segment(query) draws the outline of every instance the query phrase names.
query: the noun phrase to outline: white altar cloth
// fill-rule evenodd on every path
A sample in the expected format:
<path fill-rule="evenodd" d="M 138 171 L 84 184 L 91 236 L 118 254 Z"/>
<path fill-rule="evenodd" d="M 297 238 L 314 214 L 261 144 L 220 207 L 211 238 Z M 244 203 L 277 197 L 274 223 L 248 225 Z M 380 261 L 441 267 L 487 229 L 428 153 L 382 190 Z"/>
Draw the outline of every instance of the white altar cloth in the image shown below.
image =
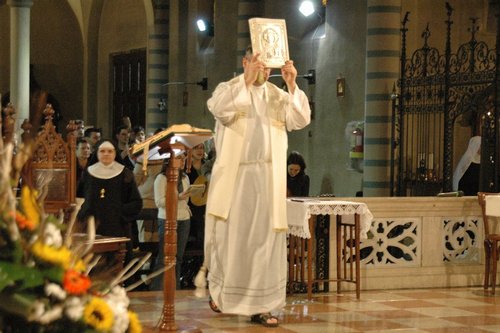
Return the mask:
<path fill-rule="evenodd" d="M 500 216 L 500 195 L 488 195 L 486 196 L 485 197 L 485 207 L 486 215 L 489 216 Z"/>
<path fill-rule="evenodd" d="M 360 214 L 360 235 L 361 239 L 366 239 L 373 219 L 373 216 L 365 203 L 336 200 L 333 198 L 310 197 L 312 198 L 302 197 L 292 197 L 287 199 L 287 218 L 289 230 L 288 231 L 289 234 L 303 238 L 311 238 L 309 227 L 309 218 L 313 215 L 343 215 L 343 222 L 350 223 L 350 219 L 354 225 L 354 214 Z"/>

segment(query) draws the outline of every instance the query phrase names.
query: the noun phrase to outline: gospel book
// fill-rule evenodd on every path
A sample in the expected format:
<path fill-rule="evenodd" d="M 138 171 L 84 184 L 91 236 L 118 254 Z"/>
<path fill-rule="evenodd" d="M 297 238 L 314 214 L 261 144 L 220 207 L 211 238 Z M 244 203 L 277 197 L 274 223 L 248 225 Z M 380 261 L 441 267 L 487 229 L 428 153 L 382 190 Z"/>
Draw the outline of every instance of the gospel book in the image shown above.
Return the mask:
<path fill-rule="evenodd" d="M 260 53 L 259 59 L 269 68 L 281 68 L 289 58 L 288 42 L 287 37 L 286 22 L 282 19 L 252 18 L 249 21 L 249 27 L 253 54 Z"/>

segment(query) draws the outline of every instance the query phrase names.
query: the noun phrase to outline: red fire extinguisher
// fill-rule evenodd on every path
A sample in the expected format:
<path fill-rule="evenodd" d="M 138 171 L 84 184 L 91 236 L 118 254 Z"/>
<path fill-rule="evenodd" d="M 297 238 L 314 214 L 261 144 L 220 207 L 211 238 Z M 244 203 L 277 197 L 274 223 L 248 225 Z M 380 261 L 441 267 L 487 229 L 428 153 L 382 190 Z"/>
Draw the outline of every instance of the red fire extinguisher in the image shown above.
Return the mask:
<path fill-rule="evenodd" d="M 350 158 L 363 158 L 363 139 L 364 135 L 363 131 L 362 126 L 358 123 L 356 127 L 352 130 L 350 138 Z"/>

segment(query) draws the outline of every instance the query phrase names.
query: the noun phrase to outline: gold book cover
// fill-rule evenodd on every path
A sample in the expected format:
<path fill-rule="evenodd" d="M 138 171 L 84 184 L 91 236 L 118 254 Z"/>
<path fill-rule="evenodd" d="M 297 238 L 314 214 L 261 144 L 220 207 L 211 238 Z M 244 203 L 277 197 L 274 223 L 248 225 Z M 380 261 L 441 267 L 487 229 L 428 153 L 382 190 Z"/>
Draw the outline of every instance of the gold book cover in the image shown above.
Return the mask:
<path fill-rule="evenodd" d="M 273 68 L 281 68 L 289 58 L 288 42 L 287 37 L 286 23 L 284 19 L 252 18 L 249 21 L 249 26 L 252 48 L 254 53 L 260 53 L 260 59 L 265 63 L 266 67 Z"/>

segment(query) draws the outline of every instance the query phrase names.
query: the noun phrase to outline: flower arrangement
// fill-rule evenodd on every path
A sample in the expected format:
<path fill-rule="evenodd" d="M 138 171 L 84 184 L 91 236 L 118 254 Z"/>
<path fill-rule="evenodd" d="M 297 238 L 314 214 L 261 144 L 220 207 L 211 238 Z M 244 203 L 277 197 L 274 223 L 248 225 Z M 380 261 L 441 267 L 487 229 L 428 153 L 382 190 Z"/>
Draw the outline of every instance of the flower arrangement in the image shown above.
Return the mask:
<path fill-rule="evenodd" d="M 45 214 L 43 207 L 43 194 L 25 184 L 21 189 L 19 200 L 12 189 L 17 182 L 23 166 L 30 156 L 30 145 L 25 142 L 15 148 L 9 114 L 4 111 L 3 136 L 0 141 L 0 332 L 6 333 L 13 332 L 89 332 L 138 333 L 142 331 L 140 322 L 136 314 L 128 309 L 129 301 L 126 290 L 119 284 L 135 272 L 133 268 L 142 266 L 147 258 L 130 263 L 112 282 L 94 281 L 88 276 L 90 271 L 97 261 L 90 252 L 95 234 L 93 221 L 89 221 L 88 226 L 87 243 L 72 244 L 71 229 L 77 212 L 73 212 L 70 224 L 63 224 L 63 218 Z"/>

